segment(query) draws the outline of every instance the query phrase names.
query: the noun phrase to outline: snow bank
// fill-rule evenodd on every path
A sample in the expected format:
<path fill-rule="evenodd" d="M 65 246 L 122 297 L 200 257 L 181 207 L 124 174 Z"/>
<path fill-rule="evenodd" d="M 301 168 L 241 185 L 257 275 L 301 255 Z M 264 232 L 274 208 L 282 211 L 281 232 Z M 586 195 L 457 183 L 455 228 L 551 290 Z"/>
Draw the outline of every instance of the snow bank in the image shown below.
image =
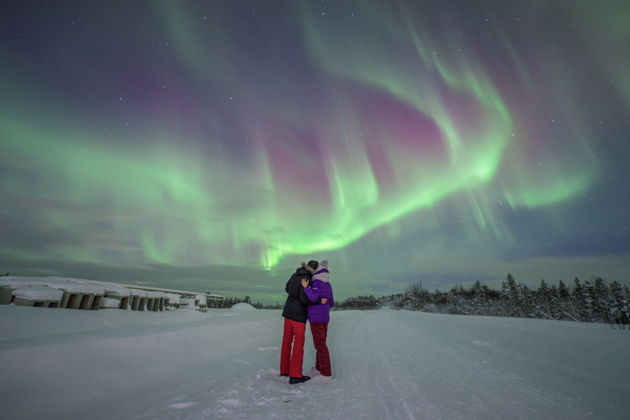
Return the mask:
<path fill-rule="evenodd" d="M 177 304 L 177 306 L 180 302 L 180 295 L 168 293 L 167 292 L 166 297 L 169 301 L 170 304 L 173 305 Z"/>
<path fill-rule="evenodd" d="M 231 310 L 240 311 L 249 311 L 256 310 L 256 308 L 251 305 L 247 303 L 242 302 L 234 305 L 230 308 Z"/>
<path fill-rule="evenodd" d="M 100 308 L 105 308 L 116 309 L 120 307 L 121 303 L 120 299 L 106 297 L 101 300 L 100 304 Z"/>

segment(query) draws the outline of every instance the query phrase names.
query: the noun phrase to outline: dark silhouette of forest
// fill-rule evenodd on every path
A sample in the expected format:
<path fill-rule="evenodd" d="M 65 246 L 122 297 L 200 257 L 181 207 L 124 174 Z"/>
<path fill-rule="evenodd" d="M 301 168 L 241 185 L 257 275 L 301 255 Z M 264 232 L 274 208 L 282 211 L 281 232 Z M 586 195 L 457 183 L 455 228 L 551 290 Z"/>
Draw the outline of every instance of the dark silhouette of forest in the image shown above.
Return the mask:
<path fill-rule="evenodd" d="M 491 289 L 477 281 L 471 288 L 465 288 L 459 285 L 446 292 L 436 290 L 431 292 L 423 288 L 421 283 L 413 284 L 403 293 L 376 298 L 372 296 L 362 296 L 350 298 L 336 305 L 338 309 L 376 309 L 385 305 L 395 308 L 453 314 L 499 316 L 609 323 L 610 327 L 623 329 L 630 328 L 630 289 L 614 281 L 609 283 L 599 276 L 585 281 L 575 278 L 572 287 L 568 287 L 563 281 L 550 285 L 542 278 L 537 289 L 532 289 L 522 283 L 517 283 L 512 275 L 508 274 L 500 290 Z"/>

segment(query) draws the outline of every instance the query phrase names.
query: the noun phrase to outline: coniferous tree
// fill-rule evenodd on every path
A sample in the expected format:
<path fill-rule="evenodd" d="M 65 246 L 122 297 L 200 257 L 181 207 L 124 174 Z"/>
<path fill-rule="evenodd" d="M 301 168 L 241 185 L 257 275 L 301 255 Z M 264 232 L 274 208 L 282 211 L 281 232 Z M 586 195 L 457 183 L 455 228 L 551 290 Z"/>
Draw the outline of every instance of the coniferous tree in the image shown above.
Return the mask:
<path fill-rule="evenodd" d="M 517 287 L 518 293 L 518 302 L 521 313 L 521 316 L 531 318 L 535 317 L 535 307 L 533 298 L 532 294 L 530 290 L 526 285 L 522 283 L 518 283 Z"/>
<path fill-rule="evenodd" d="M 472 310 L 473 314 L 478 315 L 483 314 L 485 303 L 485 296 L 481 284 L 478 279 L 474 284 L 472 288 Z"/>
<path fill-rule="evenodd" d="M 594 313 L 593 309 L 594 307 L 593 302 L 594 288 L 592 282 L 589 280 L 585 280 L 583 284 L 582 294 L 583 302 L 584 316 L 586 321 L 590 322 L 594 322 Z"/>
<path fill-rule="evenodd" d="M 521 311 L 518 306 L 519 302 L 518 296 L 519 296 L 516 282 L 512 274 L 508 273 L 506 279 L 502 284 L 502 289 L 501 296 L 505 303 L 504 310 L 504 314 L 508 316 L 522 316 Z"/>
<path fill-rule="evenodd" d="M 605 281 L 600 277 L 596 277 L 594 281 L 593 292 L 593 310 L 596 321 L 606 322 L 607 318 L 607 307 L 609 291 L 608 287 Z"/>
<path fill-rule="evenodd" d="M 627 286 L 624 286 L 625 295 L 624 298 L 621 303 L 621 311 L 623 314 L 622 318 L 624 324 L 630 324 L 630 291 Z"/>
<path fill-rule="evenodd" d="M 552 285 L 549 289 L 549 306 L 550 314 L 553 319 L 563 319 L 563 311 L 561 305 L 561 301 L 558 288 L 556 285 Z"/>
<path fill-rule="evenodd" d="M 562 280 L 559 280 L 558 291 L 558 296 L 560 299 L 564 299 L 569 297 L 569 291 L 566 286 Z"/>
<path fill-rule="evenodd" d="M 572 316 L 577 320 L 584 320 L 585 318 L 584 300 L 583 293 L 583 287 L 578 277 L 575 277 L 574 282 L 574 287 L 571 293 L 571 300 L 570 298 Z"/>
<path fill-rule="evenodd" d="M 624 301 L 623 290 L 618 282 L 614 281 L 609 285 L 609 293 L 606 308 L 607 306 L 607 322 L 612 326 L 623 325 L 623 309 Z"/>
<path fill-rule="evenodd" d="M 538 316 L 545 318 L 554 319 L 552 312 L 550 308 L 550 290 L 545 281 L 541 279 L 539 287 L 537 291 L 536 298 L 535 309 Z"/>

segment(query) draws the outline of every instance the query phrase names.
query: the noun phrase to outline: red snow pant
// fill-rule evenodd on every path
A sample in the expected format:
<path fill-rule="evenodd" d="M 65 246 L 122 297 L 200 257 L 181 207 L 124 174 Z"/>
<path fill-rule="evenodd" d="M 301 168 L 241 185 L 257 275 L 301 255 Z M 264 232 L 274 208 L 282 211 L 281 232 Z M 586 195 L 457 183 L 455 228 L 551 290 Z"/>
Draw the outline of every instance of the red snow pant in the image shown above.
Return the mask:
<path fill-rule="evenodd" d="M 280 370 L 280 374 L 289 374 L 290 377 L 299 378 L 303 377 L 302 370 L 306 323 L 304 323 L 284 318 L 284 330 L 281 351 Z"/>
<path fill-rule="evenodd" d="M 328 348 L 326 343 L 328 322 L 310 322 L 310 326 L 313 338 L 314 346 L 316 350 L 316 369 L 324 376 L 331 376 L 331 366 Z"/>

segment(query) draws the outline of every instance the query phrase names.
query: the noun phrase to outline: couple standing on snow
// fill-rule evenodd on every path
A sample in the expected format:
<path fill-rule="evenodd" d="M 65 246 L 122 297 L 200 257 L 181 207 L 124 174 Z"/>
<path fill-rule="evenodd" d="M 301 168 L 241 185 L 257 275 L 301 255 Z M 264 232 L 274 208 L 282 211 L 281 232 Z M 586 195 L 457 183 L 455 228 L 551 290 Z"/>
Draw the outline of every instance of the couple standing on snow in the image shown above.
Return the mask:
<path fill-rule="evenodd" d="M 315 368 L 324 376 L 329 378 L 332 374 L 329 353 L 326 342 L 328 324 L 329 320 L 329 312 L 334 303 L 332 288 L 328 280 L 329 273 L 327 259 L 319 262 L 312 260 L 297 269 L 288 281 L 285 288 L 288 295 L 282 314 L 284 318 L 284 328 L 281 352 L 280 369 L 280 376 L 290 376 L 289 383 L 295 384 L 307 381 L 311 378 L 302 374 L 303 355 L 306 321 L 310 322 L 311 330 L 316 351 L 316 363 Z"/>

